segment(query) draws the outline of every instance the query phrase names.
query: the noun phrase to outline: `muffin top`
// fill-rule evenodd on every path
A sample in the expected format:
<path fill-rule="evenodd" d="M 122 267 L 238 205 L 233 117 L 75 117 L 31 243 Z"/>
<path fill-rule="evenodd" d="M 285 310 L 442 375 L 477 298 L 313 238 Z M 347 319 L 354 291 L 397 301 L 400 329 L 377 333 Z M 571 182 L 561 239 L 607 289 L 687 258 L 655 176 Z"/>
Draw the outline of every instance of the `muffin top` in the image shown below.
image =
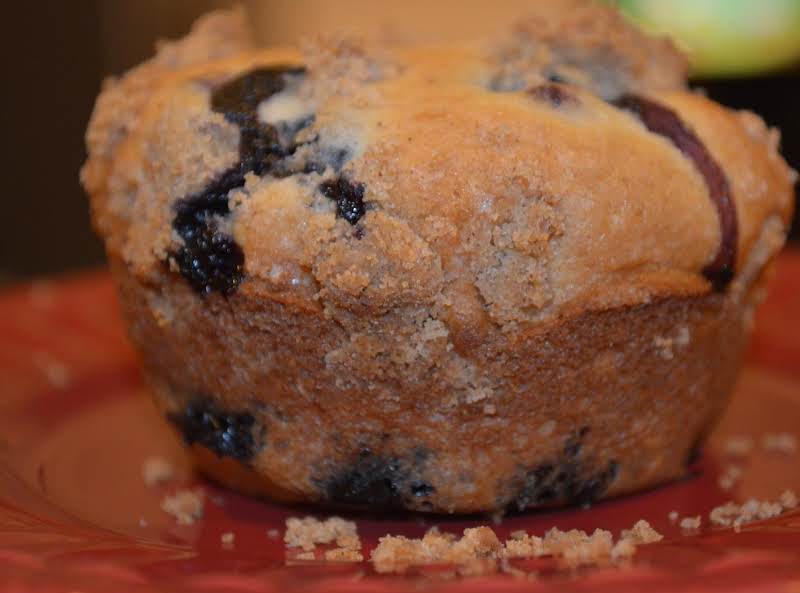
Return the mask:
<path fill-rule="evenodd" d="M 781 246 L 792 214 L 794 173 L 777 154 L 779 135 L 752 113 L 731 111 L 686 88 L 686 62 L 669 42 L 643 35 L 610 9 L 592 2 L 534 2 L 533 13 L 504 35 L 477 43 L 445 46 L 388 47 L 351 35 L 330 35 L 306 41 L 301 48 L 255 49 L 242 12 L 215 13 L 200 20 L 186 39 L 162 45 L 154 58 L 104 86 L 86 136 L 90 155 L 81 177 L 91 196 L 94 221 L 109 251 L 145 282 L 183 281 L 203 298 L 268 298 L 330 316 L 376 317 L 400 306 L 425 311 L 451 328 L 487 325 L 506 331 L 587 310 L 639 304 L 663 297 L 742 291 Z"/>

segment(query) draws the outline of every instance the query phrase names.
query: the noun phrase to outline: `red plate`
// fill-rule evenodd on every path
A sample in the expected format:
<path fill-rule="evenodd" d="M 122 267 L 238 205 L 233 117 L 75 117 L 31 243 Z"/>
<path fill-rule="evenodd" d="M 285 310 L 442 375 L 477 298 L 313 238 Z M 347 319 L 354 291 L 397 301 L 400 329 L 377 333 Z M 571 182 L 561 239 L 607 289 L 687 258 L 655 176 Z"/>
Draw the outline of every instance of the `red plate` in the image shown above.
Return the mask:
<path fill-rule="evenodd" d="M 727 463 L 721 448 L 728 436 L 787 432 L 800 436 L 800 311 L 795 305 L 800 284 L 800 254 L 783 255 L 770 299 L 761 312 L 751 356 L 731 406 L 692 477 L 650 492 L 597 504 L 589 509 L 530 513 L 508 518 L 495 529 L 501 539 L 517 528 L 540 535 L 550 527 L 621 530 L 643 517 L 667 537 L 660 543 L 641 547 L 631 567 L 566 572 L 545 561 L 518 563 L 519 570 L 538 573 L 534 581 L 503 574 L 456 580 L 444 568 L 417 570 L 406 576 L 378 576 L 369 565 L 288 561 L 282 541 L 266 536 L 269 529 L 283 530 L 285 519 L 308 512 L 248 499 L 206 483 L 206 517 L 192 526 L 180 526 L 160 509 L 161 498 L 176 487 L 146 488 L 140 475 L 143 461 L 154 454 L 168 458 L 179 468 L 180 485 L 195 484 L 180 444 L 159 419 L 142 386 L 134 357 L 124 338 L 110 281 L 105 274 L 92 274 L 16 288 L 0 296 L 0 589 L 36 593 L 174 591 L 228 592 L 315 591 L 583 591 L 606 592 L 717 591 L 800 592 L 800 512 L 795 511 L 770 520 L 749 524 L 738 533 L 728 529 L 708 529 L 707 515 L 711 508 L 732 498 L 740 502 L 749 497 L 774 500 L 787 488 L 800 492 L 800 457 L 755 449 L 744 464 L 744 475 L 731 492 L 718 488 L 718 476 Z M 424 517 L 355 518 L 367 551 L 386 533 L 420 537 L 431 524 L 455 532 L 490 521 Z M 673 509 L 683 516 L 703 515 L 705 527 L 696 535 L 686 535 L 667 518 Z M 235 532 L 235 545 L 224 548 L 219 540 L 224 532 Z"/>

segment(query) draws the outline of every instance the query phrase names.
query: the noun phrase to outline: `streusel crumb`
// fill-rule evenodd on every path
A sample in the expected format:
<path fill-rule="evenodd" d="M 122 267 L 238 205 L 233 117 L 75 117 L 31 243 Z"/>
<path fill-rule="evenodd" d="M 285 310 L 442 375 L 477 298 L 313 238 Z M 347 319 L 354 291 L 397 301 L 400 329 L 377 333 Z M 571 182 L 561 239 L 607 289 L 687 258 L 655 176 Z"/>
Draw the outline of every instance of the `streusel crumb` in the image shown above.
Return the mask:
<path fill-rule="evenodd" d="M 157 486 L 172 481 L 175 476 L 174 468 L 169 461 L 161 457 L 151 457 L 145 460 L 142 469 L 142 476 L 145 483 L 148 487 Z"/>
<path fill-rule="evenodd" d="M 503 562 L 515 558 L 553 557 L 570 566 L 580 566 L 600 564 L 632 557 L 638 545 L 660 541 L 663 537 L 642 519 L 631 530 L 624 530 L 616 544 L 611 533 L 597 528 L 591 535 L 579 530 L 562 531 L 553 527 L 542 538 L 522 531 L 514 531 L 505 543 L 501 544 L 494 532 L 488 526 L 465 530 L 461 538 L 440 531 L 435 527 L 431 529 L 420 539 L 411 539 L 401 536 L 385 536 L 379 540 L 379 545 L 373 550 L 371 558 L 378 572 L 403 572 L 411 566 L 430 564 L 455 564 L 459 566 L 491 567 L 493 572 L 497 570 L 497 560 Z"/>
<path fill-rule="evenodd" d="M 762 443 L 763 450 L 770 452 L 776 452 L 791 455 L 795 454 L 798 450 L 797 437 L 789 433 L 768 433 L 763 436 Z"/>
<path fill-rule="evenodd" d="M 694 517 L 685 517 L 681 519 L 679 524 L 682 530 L 689 531 L 693 531 L 697 530 L 701 527 L 702 521 L 701 516 L 699 515 Z"/>
<path fill-rule="evenodd" d="M 175 494 L 166 496 L 162 501 L 161 506 L 162 510 L 174 516 L 179 525 L 190 525 L 194 523 L 203 516 L 204 504 L 204 495 L 202 490 L 179 490 Z"/>
<path fill-rule="evenodd" d="M 335 516 L 323 521 L 310 516 L 302 519 L 293 517 L 286 520 L 286 531 L 284 535 L 284 541 L 289 548 L 298 547 L 307 552 L 315 550 L 317 544 L 328 544 L 335 543 L 337 547 L 352 550 L 361 550 L 361 543 L 357 533 L 356 523 Z"/>
<path fill-rule="evenodd" d="M 797 495 L 792 490 L 787 490 L 782 493 L 777 502 L 763 501 L 755 499 L 750 499 L 741 505 L 731 502 L 716 507 L 709 513 L 709 519 L 714 525 L 726 527 L 733 526 L 737 531 L 741 526 L 754 521 L 772 518 L 780 515 L 785 511 L 795 509 L 798 505 Z"/>
<path fill-rule="evenodd" d="M 733 457 L 743 457 L 751 453 L 754 447 L 754 442 L 751 437 L 742 435 L 737 435 L 729 438 L 725 443 L 724 450 L 727 455 Z"/>

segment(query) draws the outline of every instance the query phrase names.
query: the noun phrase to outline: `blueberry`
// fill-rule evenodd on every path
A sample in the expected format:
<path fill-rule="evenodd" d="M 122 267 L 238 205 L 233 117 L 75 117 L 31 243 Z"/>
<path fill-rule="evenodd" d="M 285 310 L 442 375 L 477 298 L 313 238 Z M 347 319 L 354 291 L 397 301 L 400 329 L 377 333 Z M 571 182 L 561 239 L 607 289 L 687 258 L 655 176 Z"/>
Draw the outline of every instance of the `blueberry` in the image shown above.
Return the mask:
<path fill-rule="evenodd" d="M 717 291 L 723 291 L 733 278 L 737 254 L 738 230 L 737 214 L 728 180 L 724 172 L 701 141 L 673 110 L 643 97 L 628 94 L 615 99 L 612 104 L 634 114 L 649 131 L 666 138 L 688 158 L 702 176 L 718 215 L 721 231 L 721 243 L 714 260 L 703 269 L 703 274 Z"/>
<path fill-rule="evenodd" d="M 353 183 L 341 176 L 334 179 L 322 183 L 319 188 L 323 195 L 336 202 L 337 210 L 337 216 L 343 218 L 353 226 L 364 216 L 366 210 L 363 199 L 365 189 L 363 185 L 358 183 Z"/>
<path fill-rule="evenodd" d="M 420 481 L 415 481 L 410 485 L 410 489 L 411 493 L 414 497 L 421 498 L 426 497 L 430 495 L 435 492 L 435 488 L 430 484 L 426 482 Z"/>
<path fill-rule="evenodd" d="M 173 227 L 183 241 L 183 245 L 168 255 L 194 290 L 202 295 L 217 292 L 227 296 L 233 293 L 241 283 L 244 273 L 244 253 L 240 246 L 229 236 L 218 230 L 219 220 L 230 213 L 228 202 L 230 192 L 243 186 L 248 173 L 263 175 L 269 173 L 296 148 L 291 141 L 283 141 L 279 129 L 259 121 L 257 111 L 260 102 L 281 91 L 289 84 L 291 77 L 303 75 L 304 68 L 279 66 L 253 70 L 221 86 L 212 93 L 211 104 L 213 110 L 224 115 L 227 120 L 237 125 L 240 129 L 239 162 L 212 182 L 202 191 L 182 199 L 176 203 Z M 293 128 L 286 133 L 292 139 L 300 128 Z"/>
<path fill-rule="evenodd" d="M 232 294 L 241 283 L 244 272 L 244 253 L 231 237 L 217 230 L 218 219 L 229 214 L 228 192 L 244 184 L 244 178 L 238 166 L 223 173 L 202 192 L 176 202 L 173 227 L 183 241 L 182 245 L 168 256 L 176 263 L 181 274 L 195 291 L 204 296 L 217 291 L 224 295 Z"/>
<path fill-rule="evenodd" d="M 547 74 L 547 80 L 552 83 L 559 84 L 566 84 L 570 82 L 556 71 L 552 71 Z"/>
<path fill-rule="evenodd" d="M 574 504 L 583 504 L 592 502 L 603 494 L 618 473 L 618 462 L 611 460 L 604 470 L 591 474 L 581 464 L 570 462 L 553 463 L 547 462 L 525 473 L 520 490 L 510 505 L 512 510 L 522 511 L 530 507 L 554 502 Z"/>
<path fill-rule="evenodd" d="M 251 460 L 256 451 L 256 442 L 254 435 L 255 419 L 249 412 L 231 412 L 223 410 L 209 398 L 201 397 L 189 403 L 181 413 L 168 414 L 168 419 L 180 430 L 186 443 L 190 445 L 197 444 L 209 449 L 221 457 L 228 456 L 243 462 Z"/>
<path fill-rule="evenodd" d="M 291 126 L 283 126 L 281 131 L 274 126 L 261 122 L 258 117 L 258 107 L 261 102 L 284 90 L 290 82 L 292 78 L 302 76 L 306 70 L 300 67 L 284 66 L 275 66 L 250 71 L 216 89 L 211 98 L 212 109 L 240 128 L 240 169 L 243 175 L 251 171 L 258 175 L 262 175 L 270 172 L 280 160 L 292 154 L 296 148 L 293 142 L 294 137 L 302 128 L 312 122 L 314 118 L 305 118 Z"/>
<path fill-rule="evenodd" d="M 589 431 L 588 427 L 584 427 L 569 439 L 565 445 L 563 454 L 556 459 L 542 463 L 534 468 L 524 471 L 521 477 L 518 493 L 509 506 L 513 510 L 522 511 L 529 507 L 552 503 L 584 504 L 594 501 L 605 492 L 618 473 L 618 463 L 613 460 L 602 470 L 595 471 L 579 460 L 583 440 Z"/>
<path fill-rule="evenodd" d="M 358 505 L 365 505 L 383 508 L 402 508 L 402 485 L 406 480 L 397 459 L 384 459 L 362 454 L 354 464 L 324 483 L 323 491 L 325 498 L 336 503 Z"/>
<path fill-rule="evenodd" d="M 429 483 L 417 477 L 428 453 L 419 448 L 412 454 L 401 458 L 376 455 L 368 448 L 363 448 L 354 455 L 351 462 L 327 478 L 316 481 L 323 498 L 330 502 L 347 505 L 368 506 L 376 510 L 382 510 L 413 508 L 420 503 L 414 501 L 428 497 L 435 492 L 435 488 Z"/>
<path fill-rule="evenodd" d="M 244 271 L 244 255 L 242 250 L 232 238 L 217 231 L 212 224 L 196 228 L 189 234 L 183 236 L 184 244 L 172 256 L 182 275 L 196 292 L 206 295 L 215 291 L 227 296 L 233 293 L 241 283 Z"/>
<path fill-rule="evenodd" d="M 546 84 L 534 87 L 528 91 L 528 94 L 535 99 L 547 102 L 554 107 L 559 107 L 565 104 L 573 104 L 577 103 L 577 98 L 562 87 L 556 84 Z"/>
<path fill-rule="evenodd" d="M 257 108 L 260 103 L 285 89 L 292 78 L 302 76 L 306 70 L 302 67 L 280 65 L 255 69 L 247 72 L 216 89 L 212 96 L 211 105 L 214 111 L 225 115 L 226 119 L 238 125 L 243 125 L 257 119 Z"/>

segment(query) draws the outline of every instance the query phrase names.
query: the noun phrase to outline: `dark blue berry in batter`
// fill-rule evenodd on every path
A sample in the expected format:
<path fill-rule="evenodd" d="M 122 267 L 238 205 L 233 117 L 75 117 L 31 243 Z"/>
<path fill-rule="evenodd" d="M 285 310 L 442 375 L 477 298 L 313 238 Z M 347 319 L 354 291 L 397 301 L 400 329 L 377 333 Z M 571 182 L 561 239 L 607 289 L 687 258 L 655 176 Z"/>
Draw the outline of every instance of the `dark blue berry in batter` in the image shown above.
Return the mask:
<path fill-rule="evenodd" d="M 635 115 L 649 131 L 667 139 L 691 161 L 704 180 L 711 200 L 717 211 L 721 232 L 721 242 L 714 260 L 703 269 L 704 276 L 709 280 L 716 291 L 723 292 L 734 277 L 737 255 L 738 233 L 738 217 L 729 182 L 725 173 L 698 136 L 687 126 L 676 112 L 665 106 L 640 96 L 628 94 L 615 99 L 612 104 Z"/>
<path fill-rule="evenodd" d="M 342 176 L 325 182 L 320 185 L 320 191 L 328 198 L 336 202 L 337 210 L 337 216 L 343 218 L 352 225 L 355 225 L 364 215 L 366 211 L 365 205 L 363 200 L 365 187 L 361 184 L 351 182 Z"/>
<path fill-rule="evenodd" d="M 228 193 L 244 183 L 244 178 L 238 167 L 234 167 L 209 185 L 204 191 L 177 202 L 172 226 L 183 241 L 183 245 L 169 255 L 176 264 L 181 274 L 195 291 L 202 295 L 217 292 L 224 295 L 232 294 L 240 285 L 244 272 L 244 253 L 232 238 L 218 230 L 219 220 L 229 214 Z"/>
<path fill-rule="evenodd" d="M 244 273 L 244 252 L 234 239 L 219 230 L 219 222 L 231 212 L 228 203 L 230 191 L 243 187 L 247 173 L 262 175 L 272 172 L 281 161 L 294 152 L 293 137 L 303 125 L 309 125 L 313 118 L 307 118 L 300 127 L 292 127 L 286 139 L 276 127 L 258 121 L 258 104 L 284 89 L 293 77 L 301 76 L 305 69 L 286 66 L 279 66 L 253 70 L 221 86 L 212 94 L 211 105 L 214 111 L 222 114 L 240 128 L 239 162 L 216 179 L 203 191 L 178 201 L 175 207 L 174 228 L 184 244 L 169 256 L 195 291 L 204 296 L 216 292 L 226 296 L 232 294 L 241 283 Z"/>
<path fill-rule="evenodd" d="M 188 404 L 182 412 L 168 415 L 168 419 L 180 430 L 186 443 L 190 445 L 197 444 L 209 449 L 221 457 L 231 457 L 243 462 L 250 461 L 256 452 L 256 441 L 254 436 L 255 418 L 248 412 L 233 412 L 222 410 L 209 398 L 201 398 Z"/>

